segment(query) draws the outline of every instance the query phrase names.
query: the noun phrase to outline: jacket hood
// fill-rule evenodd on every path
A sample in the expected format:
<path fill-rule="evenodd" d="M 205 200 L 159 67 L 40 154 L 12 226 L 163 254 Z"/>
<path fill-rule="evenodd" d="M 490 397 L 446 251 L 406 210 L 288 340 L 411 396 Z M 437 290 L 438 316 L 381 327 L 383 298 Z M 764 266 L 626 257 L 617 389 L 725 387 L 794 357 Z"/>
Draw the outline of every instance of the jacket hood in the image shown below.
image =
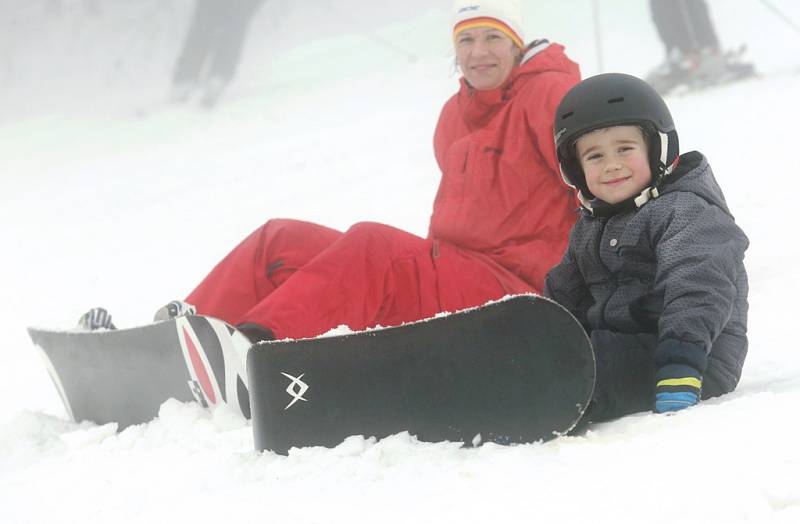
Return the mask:
<path fill-rule="evenodd" d="M 527 75 L 538 74 L 548 72 L 554 72 L 571 74 L 576 76 L 580 74 L 578 65 L 567 57 L 564 46 L 556 43 L 552 43 L 545 39 L 541 39 L 533 42 L 527 47 L 522 63 L 517 67 L 509 78 L 509 82 L 513 83 L 516 79 L 521 78 Z"/>
<path fill-rule="evenodd" d="M 713 205 L 723 209 L 729 216 L 731 214 L 721 189 L 705 156 L 699 152 L 693 151 L 680 156 L 679 164 L 672 173 L 664 179 L 664 183 L 661 190 L 662 195 L 681 191 L 694 193 Z"/>

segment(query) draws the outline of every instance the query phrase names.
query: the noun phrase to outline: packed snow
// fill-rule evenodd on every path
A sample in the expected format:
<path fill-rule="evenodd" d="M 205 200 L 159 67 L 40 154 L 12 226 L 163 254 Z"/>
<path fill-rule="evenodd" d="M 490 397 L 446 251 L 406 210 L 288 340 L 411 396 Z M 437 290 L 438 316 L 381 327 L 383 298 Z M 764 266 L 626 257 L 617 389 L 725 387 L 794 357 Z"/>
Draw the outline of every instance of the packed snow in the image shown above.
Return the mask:
<path fill-rule="evenodd" d="M 295 449 L 286 457 L 254 451 L 250 423 L 224 407 L 209 412 L 194 404 L 166 401 L 154 422 L 124 429 L 70 421 L 39 355 L 26 334 L 26 325 L 70 328 L 85 309 L 103 304 L 122 327 L 143 324 L 168 300 L 183 297 L 234 244 L 269 217 L 295 217 L 343 229 L 362 220 L 385 222 L 424 236 L 439 175 L 432 153 L 432 135 L 440 107 L 458 85 L 450 45 L 447 0 L 300 2 L 268 1 L 254 20 L 238 76 L 214 111 L 166 103 L 170 70 L 188 22 L 190 0 L 8 1 L 0 2 L 0 228 L 4 247 L 0 260 L 0 316 L 5 337 L 0 354 L 0 512 L 1 522 L 270 522 L 274 523 L 433 522 L 800 522 L 800 455 L 796 419 L 800 397 L 800 357 L 796 339 L 800 249 L 795 231 L 798 169 L 795 130 L 800 114 L 800 34 L 759 1 L 710 0 L 720 37 L 728 48 L 744 43 L 763 76 L 725 87 L 668 98 L 685 150 L 699 149 L 708 156 L 735 216 L 752 241 L 746 260 L 750 278 L 750 352 L 738 391 L 669 417 L 645 413 L 593 427 L 587 434 L 539 444 L 467 448 L 458 443 L 424 443 L 405 433 L 380 440 L 355 435 L 333 449 Z M 661 59 L 661 49 L 644 0 L 525 2 L 527 36 L 546 36 L 563 44 L 587 76 L 605 70 L 643 75 Z M 800 22 L 800 3 L 772 0 L 787 17 Z M 591 6 L 599 6 L 602 52 L 598 53 Z"/>

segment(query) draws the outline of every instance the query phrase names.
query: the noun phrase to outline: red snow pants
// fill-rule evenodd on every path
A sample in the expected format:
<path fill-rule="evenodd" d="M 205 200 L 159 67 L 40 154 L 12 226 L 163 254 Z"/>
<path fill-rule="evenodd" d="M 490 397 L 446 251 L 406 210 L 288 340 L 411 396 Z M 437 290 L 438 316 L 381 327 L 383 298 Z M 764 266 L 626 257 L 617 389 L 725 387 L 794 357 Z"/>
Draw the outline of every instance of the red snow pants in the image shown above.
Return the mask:
<path fill-rule="evenodd" d="M 378 325 L 391 326 L 432 316 L 443 311 L 453 311 L 479 305 L 508 294 L 534 291 L 529 285 L 485 257 L 378 223 L 358 223 L 344 233 L 315 224 L 295 220 L 275 219 L 267 222 L 247 237 L 225 257 L 185 300 L 197 307 L 198 313 L 220 318 L 232 324 L 255 323 L 271 330 L 277 338 L 300 338 L 317 336 L 341 325 L 360 330 Z"/>

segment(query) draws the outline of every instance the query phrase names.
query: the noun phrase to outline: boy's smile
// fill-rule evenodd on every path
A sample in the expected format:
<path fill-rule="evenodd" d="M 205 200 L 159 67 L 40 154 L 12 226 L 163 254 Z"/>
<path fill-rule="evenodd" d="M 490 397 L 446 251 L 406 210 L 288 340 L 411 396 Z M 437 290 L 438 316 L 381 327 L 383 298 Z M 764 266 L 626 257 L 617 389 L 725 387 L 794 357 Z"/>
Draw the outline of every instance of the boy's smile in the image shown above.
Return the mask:
<path fill-rule="evenodd" d="M 637 126 L 627 125 L 600 129 L 581 136 L 576 142 L 576 150 L 589 190 L 598 198 L 610 204 L 616 204 L 636 195 L 649 185 L 652 179 L 648 157 L 648 148 L 641 129 Z"/>

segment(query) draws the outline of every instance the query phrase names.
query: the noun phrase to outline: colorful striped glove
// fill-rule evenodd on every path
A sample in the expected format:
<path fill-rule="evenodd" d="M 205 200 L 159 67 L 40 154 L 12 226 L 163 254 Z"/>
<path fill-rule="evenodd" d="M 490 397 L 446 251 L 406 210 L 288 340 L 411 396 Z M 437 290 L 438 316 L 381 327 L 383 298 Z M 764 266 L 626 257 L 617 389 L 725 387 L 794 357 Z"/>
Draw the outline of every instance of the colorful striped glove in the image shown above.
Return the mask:
<path fill-rule="evenodd" d="M 656 374 L 656 395 L 654 411 L 658 413 L 675 412 L 699 403 L 702 381 L 701 375 L 694 367 L 681 364 L 668 364 L 660 367 Z"/>

